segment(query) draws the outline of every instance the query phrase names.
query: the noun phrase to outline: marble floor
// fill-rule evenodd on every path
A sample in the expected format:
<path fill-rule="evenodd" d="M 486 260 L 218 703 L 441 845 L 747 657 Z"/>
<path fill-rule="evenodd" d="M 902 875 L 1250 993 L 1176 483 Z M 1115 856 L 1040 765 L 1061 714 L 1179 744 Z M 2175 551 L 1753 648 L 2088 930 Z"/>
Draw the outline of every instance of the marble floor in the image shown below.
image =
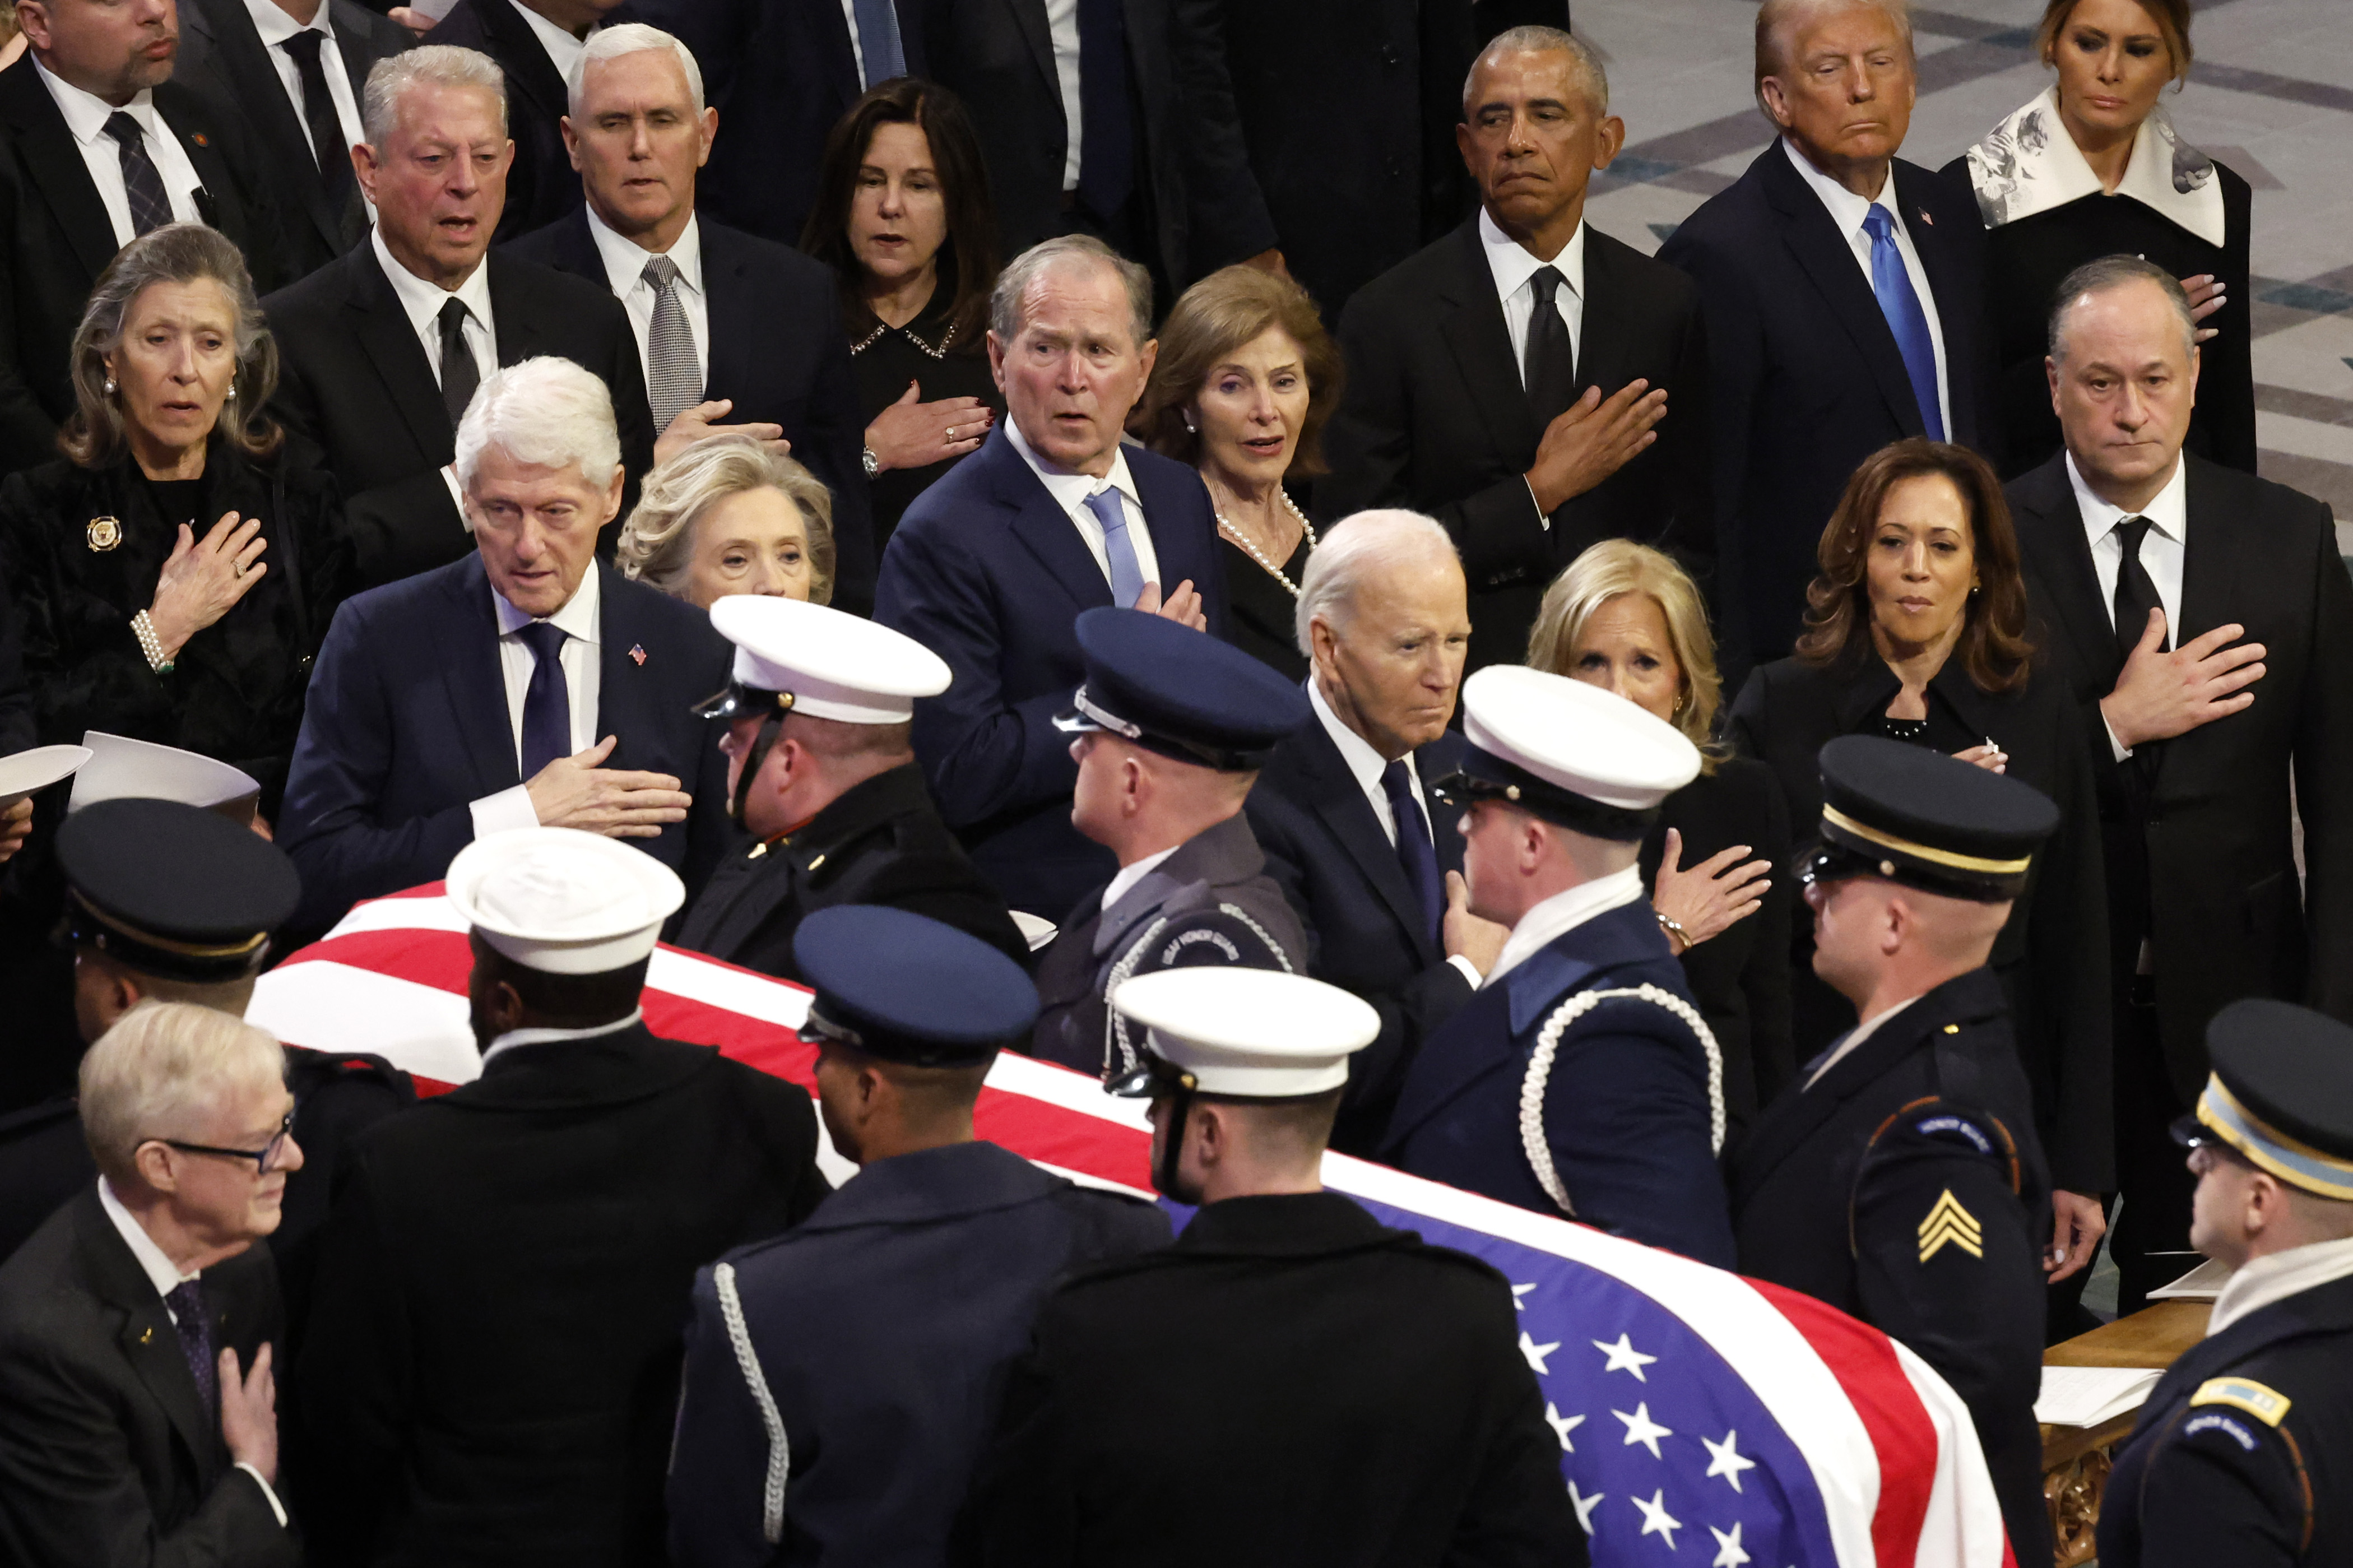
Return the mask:
<path fill-rule="evenodd" d="M 2353 554 L 2353 7 L 2344 0 L 2198 0 L 2192 37 L 2197 59 L 2189 81 L 2167 105 L 2186 139 L 2238 171 L 2254 186 L 2254 361 L 2263 472 L 2329 501 L 2338 521 L 2340 542 Z M 1599 226 L 1649 251 L 1706 196 L 1726 186 L 1769 140 L 1770 128 L 1752 102 L 1753 0 L 1573 0 L 1576 30 L 1606 55 L 1614 110 L 1629 125 L 1626 152 L 1596 183 L 1588 214 Z M 1940 0 L 1914 9 L 1922 89 L 1905 155 L 1931 168 L 1946 163 L 2045 84 L 2048 75 L 2031 52 L 2038 0 Z"/>

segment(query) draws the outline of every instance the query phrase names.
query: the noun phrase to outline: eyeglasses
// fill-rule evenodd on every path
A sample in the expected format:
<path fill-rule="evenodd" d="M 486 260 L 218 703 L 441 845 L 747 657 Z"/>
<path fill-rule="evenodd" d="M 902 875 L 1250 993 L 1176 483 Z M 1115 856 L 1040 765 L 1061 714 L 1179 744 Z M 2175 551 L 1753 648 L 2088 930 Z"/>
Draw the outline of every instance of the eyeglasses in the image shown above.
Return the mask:
<path fill-rule="evenodd" d="M 277 1131 L 265 1147 L 258 1151 L 204 1145 L 170 1139 L 156 1140 L 174 1149 L 185 1152 L 205 1154 L 231 1159 L 255 1161 L 257 1176 L 267 1174 L 290 1137 L 294 1116 L 290 1110 L 281 1121 Z"/>

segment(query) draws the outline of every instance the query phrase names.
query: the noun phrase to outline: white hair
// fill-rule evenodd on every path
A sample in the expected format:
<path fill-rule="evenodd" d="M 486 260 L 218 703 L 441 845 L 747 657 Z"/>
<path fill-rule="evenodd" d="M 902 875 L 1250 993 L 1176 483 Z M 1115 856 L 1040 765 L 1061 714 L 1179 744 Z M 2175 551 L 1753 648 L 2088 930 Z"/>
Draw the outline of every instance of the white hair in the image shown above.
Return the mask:
<path fill-rule="evenodd" d="M 453 89 L 474 89 L 487 91 L 497 100 L 501 132 L 509 126 L 504 72 L 490 56 L 460 46 L 422 46 L 382 59 L 369 71 L 363 91 L 362 114 L 364 132 L 370 145 L 382 148 L 398 124 L 400 99 L 413 87 L 424 85 Z"/>
<path fill-rule="evenodd" d="M 1295 610 L 1295 638 L 1302 655 L 1313 658 L 1312 622 L 1319 618 L 1336 628 L 1366 577 L 1386 566 L 1438 554 L 1459 566 L 1458 548 L 1442 524 L 1428 515 L 1402 509 L 1381 509 L 1353 513 L 1324 531 L 1308 559 Z"/>
<path fill-rule="evenodd" d="M 668 48 L 675 57 L 691 92 L 693 112 L 700 117 L 705 107 L 703 79 L 698 64 L 688 46 L 672 35 L 645 24 L 630 23 L 603 28 L 592 36 L 571 67 L 566 79 L 568 115 L 576 120 L 581 115 L 586 71 L 591 64 L 632 54 Z"/>
<path fill-rule="evenodd" d="M 1540 25 L 1525 25 L 1509 28 L 1491 40 L 1473 60 L 1463 82 L 1462 107 L 1466 120 L 1472 110 L 1472 91 L 1479 71 L 1489 61 L 1512 53 L 1564 53 L 1570 57 L 1571 67 L 1595 116 L 1607 115 L 1609 97 L 1606 70 L 1597 49 L 1567 30 Z"/>
<path fill-rule="evenodd" d="M 604 488 L 620 465 L 621 456 L 611 395 L 603 380 L 571 361 L 556 356 L 538 356 L 495 371 L 480 384 L 459 423 L 455 438 L 455 467 L 461 489 L 470 489 L 483 454 L 494 446 L 518 462 L 557 468 L 575 464 L 591 487 Z"/>
<path fill-rule="evenodd" d="M 1002 343 L 1011 344 L 1026 325 L 1029 293 L 1036 282 L 1050 272 L 1063 267 L 1094 268 L 1111 272 L 1124 287 L 1130 305 L 1134 346 L 1138 349 L 1152 339 L 1153 285 L 1147 268 L 1121 256 L 1106 243 L 1091 235 L 1074 234 L 1047 239 L 1020 253 L 1002 270 L 991 293 L 989 327 Z"/>
<path fill-rule="evenodd" d="M 145 1141 L 167 1137 L 199 1138 L 205 1111 L 241 1093 L 284 1083 L 284 1051 L 272 1034 L 227 1013 L 193 1003 L 145 1000 L 133 1006 L 85 1053 L 79 1073 L 79 1108 L 86 1140 L 101 1173 L 122 1181 L 136 1175 L 135 1151 Z"/>

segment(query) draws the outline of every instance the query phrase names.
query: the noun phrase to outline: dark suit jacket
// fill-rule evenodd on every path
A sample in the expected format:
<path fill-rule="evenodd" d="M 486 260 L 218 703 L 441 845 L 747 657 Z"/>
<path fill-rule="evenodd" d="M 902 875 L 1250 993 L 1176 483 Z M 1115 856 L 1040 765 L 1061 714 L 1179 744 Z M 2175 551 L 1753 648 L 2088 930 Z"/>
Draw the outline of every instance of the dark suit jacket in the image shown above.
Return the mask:
<path fill-rule="evenodd" d="M 1340 1152 L 1369 1157 L 1378 1150 L 1404 1079 L 1423 1042 L 1472 994 L 1473 987 L 1423 924 L 1419 906 L 1395 847 L 1321 721 L 1305 725 L 1277 747 L 1250 792 L 1245 807 L 1271 876 L 1299 917 L 1309 942 L 1307 973 L 1362 996 L 1379 1012 L 1382 1030 L 1372 1045 L 1351 1058 L 1347 1090 L 1331 1142 Z M 1440 871 L 1462 868 L 1459 816 L 1428 794 L 1433 783 L 1455 770 L 1464 742 L 1451 731 L 1415 753 L 1415 769 L 1424 789 Z"/>
<path fill-rule="evenodd" d="M 357 901 L 437 879 L 474 834 L 469 804 L 522 782 L 500 669 L 492 593 L 478 555 L 353 598 L 338 612 L 318 659 L 277 835 L 301 874 L 304 895 L 295 927 L 316 935 Z M 619 737 L 605 767 L 670 773 L 695 798 L 687 821 L 664 826 L 658 838 L 628 841 L 680 872 L 691 897 L 736 836 L 725 814 L 727 770 L 715 721 L 693 717 L 690 706 L 726 683 L 733 650 L 694 606 L 624 578 L 600 562 L 600 678 L 597 735 Z"/>
<path fill-rule="evenodd" d="M 291 1568 L 302 1560 L 298 1538 L 279 1523 L 260 1486 L 233 1466 L 215 1413 L 202 1404 L 169 1311 L 101 1205 L 94 1184 L 87 1184 L 0 1268 L 0 1556 L 30 1568 L 138 1562 L 161 1565 L 224 1563 Z M 237 1351 L 239 1366 L 249 1370 L 261 1345 L 283 1341 L 276 1278 L 267 1247 L 258 1247 L 202 1271 L 201 1283 L 216 1347 Z"/>
<path fill-rule="evenodd" d="M 494 1057 L 477 1081 L 376 1124 L 349 1156 L 332 1215 L 298 1394 L 313 1443 L 304 1521 L 324 1561 L 354 1564 L 642 1564 L 662 1562 L 662 1485 L 677 1405 L 682 1339 L 696 1270 L 733 1247 L 780 1233 L 809 1214 L 828 1190 L 815 1165 L 817 1121 L 805 1090 L 699 1046 L 659 1039 L 639 1026 L 602 1037 L 515 1047 Z"/>
<path fill-rule="evenodd" d="M 2110 952 L 2119 985 L 2130 976 L 2142 936 L 2152 941 L 2158 1021 L 2173 1084 L 2184 1105 L 2193 1104 L 2207 1074 L 2204 1027 L 2224 1003 L 2245 995 L 2277 995 L 2353 1020 L 2353 821 L 2343 783 L 2353 765 L 2353 596 L 2326 505 L 2292 489 L 2187 455 L 2189 521 L 2179 626 L 2174 646 L 2232 622 L 2267 649 L 2249 708 L 2155 746 L 2154 782 L 2116 763 L 2097 701 L 2113 689 L 2122 663 L 2062 455 L 2008 487 L 2042 646 L 2051 650 L 2075 706 L 2096 789 L 2109 889 Z M 2304 834 L 2301 889 L 2293 842 L 2290 788 Z"/>
<path fill-rule="evenodd" d="M 71 343 L 92 285 L 117 251 L 113 228 L 71 132 L 27 53 L 0 73 L 0 474 L 32 467 L 55 458 L 57 429 L 77 406 L 69 379 Z M 153 107 L 176 135 L 201 183 L 196 205 L 204 220 L 237 243 L 261 290 L 280 281 L 276 262 L 277 214 L 258 181 L 259 159 L 247 145 L 237 126 L 185 87 L 167 81 L 153 90 Z"/>
<path fill-rule="evenodd" d="M 430 363 L 371 246 L 360 245 L 338 261 L 262 301 L 280 354 L 280 380 L 269 408 L 297 440 L 297 450 L 335 475 L 344 498 L 364 585 L 387 583 L 472 554 L 473 545 L 439 470 L 454 458 L 454 431 Z M 654 442 L 638 353 L 626 312 L 607 289 L 494 253 L 486 258 L 500 366 L 543 354 L 568 358 L 602 377 L 612 392 L 623 459 L 630 478 L 619 517 L 628 516 L 638 479 L 651 464 Z"/>
<path fill-rule="evenodd" d="M 1475 217 L 1359 291 L 1340 321 L 1348 375 L 1343 400 L 1324 437 L 1332 475 L 1316 482 L 1317 509 L 1334 519 L 1369 507 L 1409 507 L 1439 517 L 1461 548 L 1473 629 L 1469 668 L 1525 660 L 1527 637 L 1546 586 L 1587 546 L 1605 537 L 1631 537 L 1674 552 L 1704 578 L 1715 552 L 1705 458 L 1707 357 L 1696 291 L 1688 278 L 1588 226 L 1585 239 L 1586 300 L 1576 377 L 1609 396 L 1637 377 L 1669 389 L 1669 416 L 1657 428 L 1659 440 L 1594 489 L 1563 503 L 1546 523 L 1525 483 L 1544 431 L 1530 409 Z"/>
<path fill-rule="evenodd" d="M 267 241 L 275 251 L 279 281 L 289 284 L 324 266 L 366 237 L 370 219 L 355 180 L 347 184 L 344 202 L 332 205 L 326 197 L 299 107 L 289 95 L 242 0 L 190 0 L 181 8 L 182 35 L 172 80 L 194 90 L 223 119 L 236 117 L 259 159 L 254 176 L 268 186 L 280 220 Z M 417 39 L 407 29 L 353 0 L 328 0 L 328 13 L 355 103 L 362 103 L 366 75 L 376 62 L 412 47 Z M 348 164 L 348 149 L 335 148 L 332 153 Z"/>
<path fill-rule="evenodd" d="M 910 505 L 887 550 L 878 587 L 876 620 L 913 637 L 946 660 L 954 675 L 947 692 L 916 701 L 914 744 L 942 816 L 962 837 L 976 864 L 1011 906 L 1059 921 L 1088 889 L 1104 885 L 1118 869 L 1111 853 L 1082 837 L 1069 821 L 1076 773 L 1068 736 L 1052 725 L 1084 677 L 1073 624 L 1081 611 L 1113 604 L 1109 584 L 1074 525 L 1000 429 Z M 1212 634 L 1223 632 L 1224 606 L 1214 521 L 1206 490 L 1192 469 L 1130 445 L 1124 456 L 1141 497 L 1165 591 L 1188 579 L 1201 594 Z"/>
<path fill-rule="evenodd" d="M 1700 287 L 1711 367 L 1709 405 L 1725 644 L 1736 676 L 1745 658 L 1760 663 L 1788 654 L 1799 627 L 1820 534 L 1856 465 L 1874 450 L 1926 428 L 1894 337 L 1847 241 L 1778 142 L 1767 147 L 1734 185 L 1705 201 L 1661 248 L 1658 258 L 1687 272 Z M 1891 173 L 1905 227 L 1925 267 L 1943 334 L 1951 440 L 1997 457 L 1990 336 L 1982 326 L 1984 231 L 1974 202 L 1929 171 L 1897 159 Z"/>
<path fill-rule="evenodd" d="M 505 72 L 509 134 L 516 145 L 495 240 L 501 243 L 529 234 L 583 205 L 585 198 L 580 178 L 572 166 L 558 123 L 569 109 L 566 85 L 541 40 L 511 0 L 459 0 L 421 41 L 469 48 L 490 56 Z"/>
<path fill-rule="evenodd" d="M 795 459 L 807 467 L 832 491 L 836 563 L 833 605 L 863 615 L 871 609 L 876 559 L 867 482 L 861 461 L 864 430 L 832 273 L 807 256 L 702 217 L 698 221 L 711 324 L 705 397 L 734 400 L 726 421 L 780 424 Z M 507 247 L 513 257 L 575 275 L 608 290 L 610 284 L 583 206 Z"/>

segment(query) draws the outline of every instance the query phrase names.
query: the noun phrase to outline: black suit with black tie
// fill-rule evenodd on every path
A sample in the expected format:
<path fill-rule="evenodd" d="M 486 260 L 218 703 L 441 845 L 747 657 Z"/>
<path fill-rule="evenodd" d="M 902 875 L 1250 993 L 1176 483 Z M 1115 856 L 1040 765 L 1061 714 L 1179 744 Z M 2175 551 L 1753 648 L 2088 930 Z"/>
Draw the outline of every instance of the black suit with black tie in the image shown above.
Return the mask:
<path fill-rule="evenodd" d="M 28 53 L 0 72 L 0 475 L 55 459 L 57 429 L 77 407 L 69 379 L 71 343 L 92 285 L 118 251 L 115 230 L 72 132 Z M 201 220 L 227 235 L 243 252 L 259 289 L 279 281 L 273 235 L 280 226 L 267 193 L 254 182 L 259 164 L 236 125 L 183 86 L 168 81 L 153 89 L 153 109 L 174 133 L 201 182 L 195 203 Z"/>
<path fill-rule="evenodd" d="M 335 128 L 337 144 L 316 153 L 304 127 L 305 107 L 289 97 L 244 0 L 186 0 L 181 8 L 182 34 L 173 80 L 195 91 L 222 119 L 235 117 L 259 159 L 256 178 L 269 186 L 281 220 L 272 236 L 280 282 L 290 283 L 325 265 L 365 237 L 370 221 L 331 101 L 321 124 Z M 355 106 L 363 100 L 365 77 L 375 63 L 415 45 L 409 30 L 353 0 L 326 0 L 325 7 Z M 322 174 L 329 159 L 339 168 L 332 182 Z"/>
<path fill-rule="evenodd" d="M 1412 507 L 1445 522 L 1461 552 L 1473 630 L 1468 668 L 1520 661 L 1546 585 L 1586 547 L 1602 538 L 1630 537 L 1673 551 L 1704 574 L 1714 550 L 1704 448 L 1707 356 L 1696 292 L 1685 276 L 1586 226 L 1581 342 L 1565 380 L 1548 393 L 1526 388 L 1475 217 L 1358 291 L 1341 318 L 1339 336 L 1349 373 L 1343 401 L 1324 437 L 1332 475 L 1315 483 L 1318 510 L 1334 518 L 1371 507 Z M 1669 415 L 1656 428 L 1660 439 L 1592 489 L 1542 516 L 1525 479 L 1551 414 L 1593 385 L 1609 396 L 1637 377 L 1669 391 Z"/>
<path fill-rule="evenodd" d="M 296 439 L 298 450 L 334 474 L 344 498 L 363 585 L 380 584 L 470 555 L 474 547 L 440 470 L 454 458 L 454 424 L 432 364 L 371 243 L 262 301 L 280 355 L 280 380 L 269 408 Z M 566 357 L 603 378 L 612 395 L 624 465 L 630 476 L 620 515 L 627 517 L 638 479 L 651 464 L 654 439 L 638 349 L 627 314 L 607 289 L 495 252 L 485 259 L 500 366 L 542 354 Z"/>
<path fill-rule="evenodd" d="M 491 57 L 504 71 L 509 133 L 515 148 L 507 180 L 504 205 L 493 239 L 501 243 L 529 234 L 583 205 L 584 190 L 570 161 L 559 123 L 568 110 L 568 89 L 543 42 L 517 8 L 517 0 L 459 0 L 422 42 L 469 48 Z"/>

